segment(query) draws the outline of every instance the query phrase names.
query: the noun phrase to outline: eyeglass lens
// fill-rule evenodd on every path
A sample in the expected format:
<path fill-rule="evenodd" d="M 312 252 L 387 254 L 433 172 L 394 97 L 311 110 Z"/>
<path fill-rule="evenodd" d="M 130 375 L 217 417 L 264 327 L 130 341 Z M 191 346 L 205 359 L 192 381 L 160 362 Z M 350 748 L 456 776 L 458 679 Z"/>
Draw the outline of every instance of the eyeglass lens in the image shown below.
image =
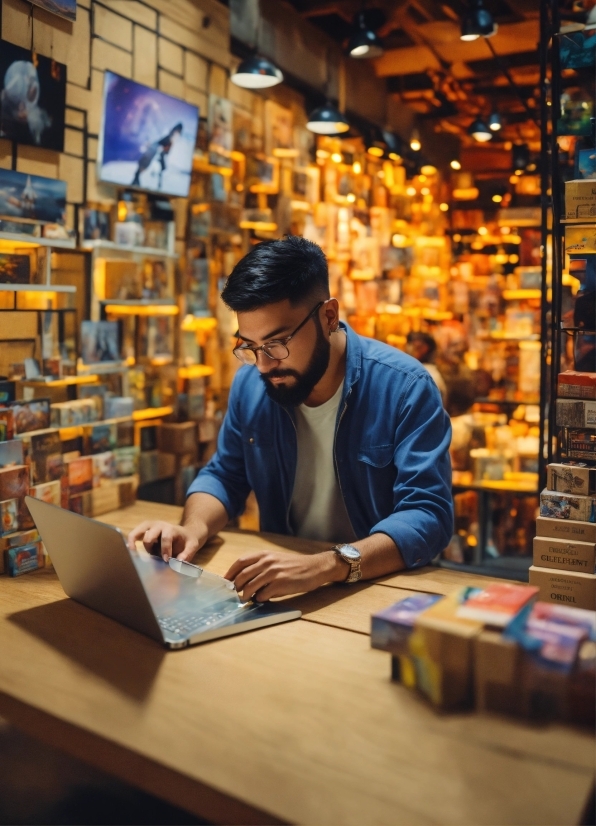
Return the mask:
<path fill-rule="evenodd" d="M 273 342 L 262 347 L 263 352 L 270 358 L 274 360 L 282 360 L 288 357 L 289 352 L 286 346 L 280 343 Z M 236 348 L 233 353 L 242 361 L 247 364 L 256 364 L 257 360 L 257 353 L 251 348 Z"/>

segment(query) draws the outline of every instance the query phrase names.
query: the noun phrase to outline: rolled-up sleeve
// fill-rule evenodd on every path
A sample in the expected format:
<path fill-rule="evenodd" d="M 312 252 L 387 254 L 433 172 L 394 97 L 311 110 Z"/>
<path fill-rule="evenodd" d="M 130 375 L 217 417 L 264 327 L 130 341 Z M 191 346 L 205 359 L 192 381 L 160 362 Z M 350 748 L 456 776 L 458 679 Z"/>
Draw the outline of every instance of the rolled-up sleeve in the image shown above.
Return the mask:
<path fill-rule="evenodd" d="M 408 568 L 421 567 L 446 548 L 453 533 L 453 501 L 451 487 L 451 465 L 449 451 L 451 436 L 451 426 L 449 418 L 443 407 L 438 389 L 429 375 L 416 374 L 409 380 L 401 399 L 395 439 L 394 463 L 397 471 L 393 490 L 394 508 L 392 513 L 371 528 L 370 533 L 386 533 L 396 543 Z"/>
<path fill-rule="evenodd" d="M 211 494 L 223 503 L 229 518 L 234 518 L 243 512 L 250 487 L 246 474 L 239 407 L 241 401 L 243 372 L 242 367 L 235 376 L 230 392 L 227 411 L 219 433 L 216 452 L 205 467 L 201 469 L 187 491 L 187 496 L 200 492 Z"/>

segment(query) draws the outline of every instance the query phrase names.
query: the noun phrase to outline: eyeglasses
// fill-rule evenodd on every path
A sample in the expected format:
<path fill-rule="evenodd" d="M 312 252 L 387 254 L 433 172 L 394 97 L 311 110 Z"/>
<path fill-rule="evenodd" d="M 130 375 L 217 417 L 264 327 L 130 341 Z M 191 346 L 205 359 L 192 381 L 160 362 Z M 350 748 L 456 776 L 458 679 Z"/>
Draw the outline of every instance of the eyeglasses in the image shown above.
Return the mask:
<path fill-rule="evenodd" d="M 294 331 L 288 336 L 282 339 L 272 340 L 258 347 L 253 347 L 247 344 L 237 346 L 233 351 L 234 355 L 241 361 L 246 364 L 255 365 L 258 359 L 258 352 L 261 351 L 272 360 L 285 360 L 289 355 L 289 351 L 286 345 L 300 330 L 315 315 L 325 302 L 321 300 L 313 309 Z"/>

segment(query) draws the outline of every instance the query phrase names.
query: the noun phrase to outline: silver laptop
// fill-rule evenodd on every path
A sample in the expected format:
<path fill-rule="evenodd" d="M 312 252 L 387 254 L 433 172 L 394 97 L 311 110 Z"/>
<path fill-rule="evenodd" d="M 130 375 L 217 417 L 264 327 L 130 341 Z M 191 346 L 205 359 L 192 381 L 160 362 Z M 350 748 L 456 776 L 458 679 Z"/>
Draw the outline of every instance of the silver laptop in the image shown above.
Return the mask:
<path fill-rule="evenodd" d="M 26 502 L 64 590 L 68 596 L 79 602 L 159 641 L 169 648 L 180 648 L 300 618 L 300 610 L 283 608 L 279 603 L 271 604 L 242 603 L 232 583 L 219 576 L 195 568 L 195 577 L 173 571 L 161 558 L 129 550 L 123 535 L 118 529 L 28 496 Z"/>

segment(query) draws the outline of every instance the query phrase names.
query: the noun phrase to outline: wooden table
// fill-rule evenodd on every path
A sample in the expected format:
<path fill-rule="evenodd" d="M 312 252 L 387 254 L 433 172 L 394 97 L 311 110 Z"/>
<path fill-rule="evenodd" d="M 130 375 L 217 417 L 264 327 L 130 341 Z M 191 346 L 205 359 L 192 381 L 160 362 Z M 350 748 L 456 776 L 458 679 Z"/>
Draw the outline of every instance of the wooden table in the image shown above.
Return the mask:
<path fill-rule="evenodd" d="M 151 640 L 66 598 L 54 574 L 48 571 L 16 579 L 0 578 L 0 714 L 17 727 L 139 787 L 216 823 L 394 824 L 577 824 L 588 796 L 594 773 L 594 740 L 589 733 L 558 725 L 538 727 L 502 718 L 470 714 L 439 715 L 419 697 L 389 680 L 390 655 L 371 649 L 368 636 L 371 613 L 414 591 L 445 593 L 460 585 L 486 582 L 485 578 L 429 568 L 347 588 L 337 585 L 291 600 L 302 609 L 304 619 L 170 653 Z M 313 544 L 286 537 L 227 531 L 200 554 L 201 564 L 221 574 L 241 553 L 262 547 L 312 552 Z M 107 515 L 102 519 L 127 531 L 143 518 L 179 519 L 180 509 L 140 501 L 128 509 Z"/>

